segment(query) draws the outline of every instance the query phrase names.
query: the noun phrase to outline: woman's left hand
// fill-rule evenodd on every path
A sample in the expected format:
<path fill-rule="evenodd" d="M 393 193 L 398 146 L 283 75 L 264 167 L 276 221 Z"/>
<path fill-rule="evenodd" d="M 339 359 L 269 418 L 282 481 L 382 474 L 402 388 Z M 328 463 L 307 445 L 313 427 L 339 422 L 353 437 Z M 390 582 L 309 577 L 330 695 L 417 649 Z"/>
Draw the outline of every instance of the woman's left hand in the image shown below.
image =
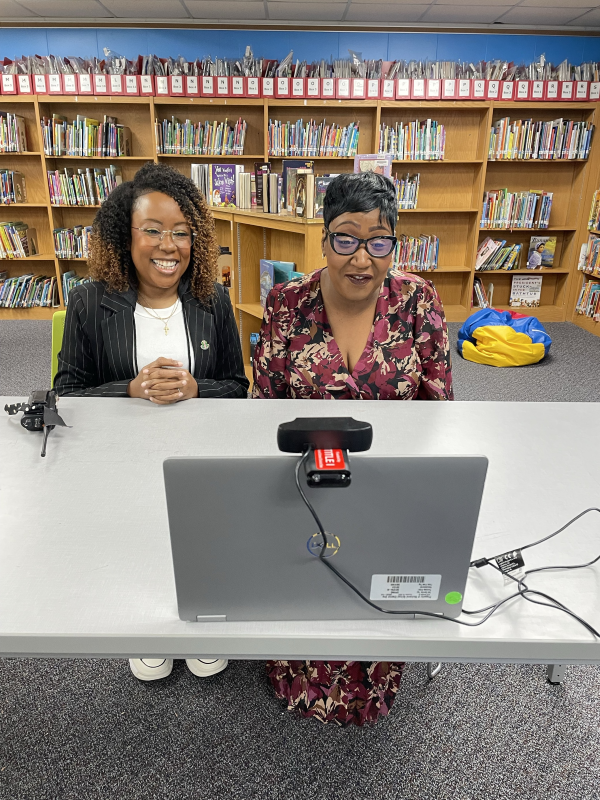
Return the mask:
<path fill-rule="evenodd" d="M 198 397 L 198 385 L 194 377 L 187 370 L 157 369 L 150 371 L 142 386 L 145 394 L 154 404 L 171 404 L 179 401 Z"/>

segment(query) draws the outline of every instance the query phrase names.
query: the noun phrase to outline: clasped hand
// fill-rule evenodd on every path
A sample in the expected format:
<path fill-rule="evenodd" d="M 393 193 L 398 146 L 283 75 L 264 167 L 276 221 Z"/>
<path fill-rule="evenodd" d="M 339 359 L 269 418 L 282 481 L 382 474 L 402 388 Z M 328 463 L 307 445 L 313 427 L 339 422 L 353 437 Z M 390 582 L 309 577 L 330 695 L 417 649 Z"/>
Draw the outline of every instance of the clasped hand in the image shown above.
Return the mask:
<path fill-rule="evenodd" d="M 127 392 L 130 397 L 135 397 L 149 400 L 156 404 L 171 404 L 183 400 L 198 397 L 198 385 L 193 376 L 186 369 L 179 369 L 183 363 L 171 359 L 160 357 L 143 368 L 133 381 L 129 383 Z"/>

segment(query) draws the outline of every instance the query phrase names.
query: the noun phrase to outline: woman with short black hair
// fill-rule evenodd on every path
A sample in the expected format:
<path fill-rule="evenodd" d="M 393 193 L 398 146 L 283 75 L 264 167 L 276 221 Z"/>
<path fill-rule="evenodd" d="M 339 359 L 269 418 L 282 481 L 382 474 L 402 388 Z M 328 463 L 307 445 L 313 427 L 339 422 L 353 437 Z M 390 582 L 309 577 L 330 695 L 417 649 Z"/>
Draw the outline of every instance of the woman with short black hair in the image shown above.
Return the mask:
<path fill-rule="evenodd" d="M 453 400 L 453 396 L 448 335 L 442 306 L 433 284 L 422 277 L 390 269 L 396 238 L 397 209 L 394 186 L 387 178 L 371 172 L 340 175 L 329 184 L 325 198 L 322 247 L 327 266 L 275 288 L 268 295 L 260 337 L 254 357 L 254 398 L 405 399 Z M 366 663 L 354 661 L 297 661 L 269 661 L 268 675 L 278 697 L 287 701 L 288 708 L 302 715 L 341 725 L 372 723 L 389 711 L 399 686 L 403 664 L 391 662 Z"/>

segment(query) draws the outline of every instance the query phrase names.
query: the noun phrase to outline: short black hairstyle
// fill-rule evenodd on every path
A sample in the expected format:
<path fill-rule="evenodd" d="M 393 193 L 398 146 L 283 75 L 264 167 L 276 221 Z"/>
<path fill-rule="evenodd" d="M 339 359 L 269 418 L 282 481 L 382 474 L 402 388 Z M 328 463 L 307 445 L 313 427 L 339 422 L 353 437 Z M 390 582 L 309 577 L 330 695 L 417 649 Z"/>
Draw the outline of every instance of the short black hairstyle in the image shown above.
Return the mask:
<path fill-rule="evenodd" d="M 344 213 L 367 212 L 379 208 L 380 216 L 380 222 L 388 222 L 391 232 L 395 232 L 397 222 L 398 212 L 395 188 L 391 180 L 380 174 L 372 172 L 363 172 L 358 174 L 350 173 L 340 174 L 329 183 L 324 199 L 323 212 L 324 224 L 328 228 L 333 220 Z"/>

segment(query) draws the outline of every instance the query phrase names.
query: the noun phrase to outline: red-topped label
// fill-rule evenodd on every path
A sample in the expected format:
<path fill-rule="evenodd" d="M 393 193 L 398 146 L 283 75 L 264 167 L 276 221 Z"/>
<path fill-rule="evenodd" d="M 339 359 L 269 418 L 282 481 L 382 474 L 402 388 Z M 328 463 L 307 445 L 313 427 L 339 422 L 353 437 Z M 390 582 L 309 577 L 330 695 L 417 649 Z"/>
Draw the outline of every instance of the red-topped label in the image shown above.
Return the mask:
<path fill-rule="evenodd" d="M 315 461 L 317 470 L 341 470 L 346 468 L 343 452 L 341 449 L 315 449 Z"/>

